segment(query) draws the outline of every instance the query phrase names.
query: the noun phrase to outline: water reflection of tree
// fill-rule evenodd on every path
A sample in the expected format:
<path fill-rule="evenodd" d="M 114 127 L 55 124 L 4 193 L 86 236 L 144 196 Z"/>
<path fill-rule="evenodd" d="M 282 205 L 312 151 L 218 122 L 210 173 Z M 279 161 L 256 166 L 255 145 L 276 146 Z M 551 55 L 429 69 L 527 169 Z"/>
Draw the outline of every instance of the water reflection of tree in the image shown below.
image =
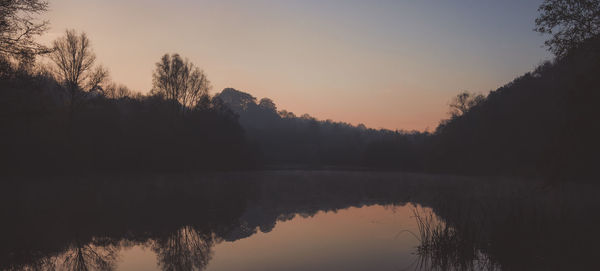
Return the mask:
<path fill-rule="evenodd" d="M 162 270 L 203 270 L 208 264 L 212 256 L 212 247 L 216 242 L 216 238 L 213 233 L 204 233 L 190 226 L 185 226 L 175 232 L 166 238 L 155 240 L 153 247 L 153 251 L 157 254 L 158 264 Z"/>
<path fill-rule="evenodd" d="M 59 270 L 78 271 L 97 270 L 104 271 L 115 270 L 118 257 L 118 253 L 122 246 L 112 240 L 100 240 L 96 239 L 89 242 L 78 240 L 71 244 L 63 253 L 39 258 L 31 260 L 29 264 L 21 266 L 14 266 L 7 269 L 8 270 Z"/>
<path fill-rule="evenodd" d="M 92 270 L 114 270 L 118 259 L 119 246 L 112 244 L 100 244 L 96 241 L 91 243 L 85 244 L 78 242 L 73 245 L 62 257 L 62 265 L 60 270 L 71 270 L 75 271 Z"/>
<path fill-rule="evenodd" d="M 449 255 L 461 261 L 483 256 L 476 253 L 484 252 L 494 264 L 508 270 L 556 269 L 563 270 L 584 270 L 594 264 L 595 245 L 600 239 L 597 229 L 600 219 L 596 214 L 600 208 L 596 186 L 567 185 L 559 190 L 540 191 L 535 183 L 505 180 L 489 181 L 478 178 L 381 173 L 317 172 L 279 172 L 259 175 L 216 175 L 214 181 L 190 181 L 175 179 L 171 182 L 128 182 L 44 183 L 13 185 L 0 183 L 0 213 L 5 219 L 0 227 L 0 270 L 42 270 L 63 269 L 76 270 L 112 265 L 94 261 L 89 247 L 73 246 L 74 240 L 82 240 L 83 245 L 95 240 L 92 247 L 108 263 L 112 261 L 109 253 L 103 250 L 108 244 L 98 241 L 97 236 L 106 236 L 118 243 L 118 247 L 137 245 L 149 246 L 156 252 L 160 267 L 165 270 L 200 270 L 205 268 L 211 258 L 211 247 L 221 240 L 233 241 L 250 236 L 258 231 L 269 232 L 278 221 L 289 220 L 296 216 L 311 216 L 320 211 L 334 211 L 354 206 L 358 207 L 371 204 L 390 205 L 412 202 L 431 210 L 446 223 L 440 226 L 442 240 L 463 241 L 445 248 L 467 248 L 461 252 L 430 254 L 440 256 Z M 71 267 L 60 268 L 63 263 L 61 257 L 66 249 L 70 255 L 81 255 L 85 261 L 71 261 Z M 61 223 L 55 223 L 47 217 L 64 217 Z M 436 262 L 449 263 L 451 259 L 438 257 Z M 48 257 L 60 257 L 57 261 L 47 261 Z"/>
<path fill-rule="evenodd" d="M 122 249 L 136 245 L 150 246 L 157 256 L 158 266 L 163 270 L 203 270 L 208 264 L 212 256 L 212 247 L 219 239 L 211 232 L 204 233 L 192 226 L 184 226 L 170 235 L 144 241 L 123 240 L 119 241 L 111 239 L 95 239 L 87 242 L 79 240 L 72 243 L 63 253 L 30 260 L 27 265 L 9 267 L 8 270 L 58 270 L 79 271 L 96 270 L 103 271 L 116 270 L 116 264 L 119 259 L 119 254 Z"/>
<path fill-rule="evenodd" d="M 56 257 L 54 257 L 48 256 L 50 257 L 45 257 L 31 260 L 28 265 L 22 266 L 18 265 L 5 267 L 1 270 L 12 271 L 26 271 L 49 270 L 55 270 L 57 269 L 56 264 L 57 262 Z"/>

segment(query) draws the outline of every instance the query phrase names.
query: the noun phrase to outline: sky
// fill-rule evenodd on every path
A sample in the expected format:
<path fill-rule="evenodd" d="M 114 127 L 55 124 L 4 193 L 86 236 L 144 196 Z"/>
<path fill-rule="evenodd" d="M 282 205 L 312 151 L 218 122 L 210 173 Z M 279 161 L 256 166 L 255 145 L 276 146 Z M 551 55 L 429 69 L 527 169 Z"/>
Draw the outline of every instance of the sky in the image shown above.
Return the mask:
<path fill-rule="evenodd" d="M 307 113 L 314 117 L 395 130 L 434 130 L 440 120 L 448 117 L 448 103 L 460 90 L 487 94 L 552 57 L 542 46 L 546 37 L 532 31 L 540 0 L 515 0 L 391 1 L 375 0 L 365 1 L 292 0 L 266 1 L 262 0 L 242 1 L 217 0 L 213 1 L 171 0 L 50 0 L 50 10 L 43 17 L 50 21 L 50 29 L 40 40 L 48 44 L 69 29 L 87 32 L 98 62 L 109 69 L 112 80 L 146 94 L 151 89 L 154 64 L 166 53 L 179 53 L 204 70 L 213 86 L 211 93 L 216 93 L 229 86 L 247 92 L 258 98 L 268 97 L 274 100 L 280 110 L 285 109 L 299 115 Z"/>

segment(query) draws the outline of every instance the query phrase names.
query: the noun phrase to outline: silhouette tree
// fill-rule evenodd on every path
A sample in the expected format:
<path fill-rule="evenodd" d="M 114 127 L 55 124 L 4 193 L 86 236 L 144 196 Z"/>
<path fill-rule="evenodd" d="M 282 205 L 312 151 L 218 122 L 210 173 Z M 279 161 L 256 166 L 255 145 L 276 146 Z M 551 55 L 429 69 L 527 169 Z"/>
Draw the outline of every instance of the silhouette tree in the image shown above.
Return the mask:
<path fill-rule="evenodd" d="M 108 79 L 109 75 L 109 73 L 107 69 L 102 66 L 98 66 L 90 73 L 88 81 L 86 84 L 85 88 L 90 91 L 92 91 L 96 90 L 101 92 L 105 92 L 104 91 L 102 87 Z"/>
<path fill-rule="evenodd" d="M 51 60 L 55 63 L 58 69 L 57 77 L 60 79 L 69 92 L 70 96 L 71 107 L 76 101 L 77 95 L 85 85 L 90 90 L 94 89 L 107 78 L 108 73 L 103 67 L 97 67 L 94 71 L 93 67 L 96 57 L 92 51 L 90 41 L 85 33 L 80 34 L 73 30 L 67 30 L 64 36 L 59 38 L 53 42 L 53 50 L 50 56 Z"/>
<path fill-rule="evenodd" d="M 535 21 L 536 26 L 534 30 L 543 34 L 549 34 L 553 37 L 544 43 L 556 56 L 562 57 L 571 49 L 580 46 L 583 41 L 596 36 L 600 34 L 600 0 L 545 0 L 538 9 L 540 13 L 538 17 Z"/>
<path fill-rule="evenodd" d="M 450 109 L 450 116 L 455 117 L 461 116 L 468 112 L 472 108 L 476 106 L 486 99 L 482 94 L 472 94 L 466 91 L 460 93 L 451 101 L 449 105 Z"/>
<path fill-rule="evenodd" d="M 258 106 L 262 109 L 267 111 L 276 113 L 277 112 L 277 108 L 274 102 L 269 98 L 262 98 L 259 102 Z"/>
<path fill-rule="evenodd" d="M 188 108 L 193 108 L 210 89 L 210 83 L 202 70 L 186 59 L 182 59 L 179 54 L 165 54 L 157 64 L 156 62 L 156 68 L 153 74 L 153 88 L 151 93 L 157 95 L 161 96 L 170 101 L 180 109 L 182 113 Z"/>
<path fill-rule="evenodd" d="M 47 1 L 39 0 L 2 0 L 0 3 L 0 55 L 12 57 L 15 57 L 22 61 L 31 61 L 35 55 L 48 52 L 48 48 L 35 41 L 35 37 L 45 32 L 47 29 L 48 21 L 36 21 L 32 16 L 45 12 L 48 6 Z"/>
<path fill-rule="evenodd" d="M 242 111 L 246 110 L 250 107 L 256 104 L 256 98 L 250 94 L 231 88 L 226 88 L 219 93 L 215 97 L 219 99 L 229 106 L 234 112 L 239 113 Z"/>
<path fill-rule="evenodd" d="M 129 97 L 133 94 L 132 92 L 127 86 L 120 84 L 119 85 L 115 83 L 111 83 L 106 86 L 106 87 L 102 89 L 102 91 L 105 97 L 112 99 L 118 99 L 122 98 Z"/>

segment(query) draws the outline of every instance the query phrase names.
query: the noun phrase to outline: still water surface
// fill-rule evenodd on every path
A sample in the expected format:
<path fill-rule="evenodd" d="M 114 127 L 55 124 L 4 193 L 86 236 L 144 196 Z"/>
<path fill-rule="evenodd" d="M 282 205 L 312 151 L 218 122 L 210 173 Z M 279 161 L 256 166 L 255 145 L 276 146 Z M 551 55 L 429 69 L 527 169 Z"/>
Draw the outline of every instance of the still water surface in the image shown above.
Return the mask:
<path fill-rule="evenodd" d="M 353 270 L 595 270 L 600 240 L 600 205 L 598 184 L 568 184 L 551 187 L 534 182 L 518 180 L 371 172 L 315 171 L 272 171 L 263 172 L 186 175 L 140 175 L 25 179 L 17 179 L 0 182 L 0 270 Z"/>
<path fill-rule="evenodd" d="M 418 239 L 403 230 L 418 231 L 409 206 L 391 206 L 371 205 L 373 206 L 353 207 L 335 212 L 320 212 L 310 217 L 294 216 L 291 220 L 277 222 L 274 228 L 268 232 L 259 232 L 249 237 L 233 241 L 221 241 L 210 250 L 210 260 L 205 270 L 349 270 L 403 270 L 414 265 L 417 258 L 414 251 L 418 244 Z M 157 264 L 156 254 L 151 250 L 141 245 L 121 250 L 117 270 L 162 270 Z"/>

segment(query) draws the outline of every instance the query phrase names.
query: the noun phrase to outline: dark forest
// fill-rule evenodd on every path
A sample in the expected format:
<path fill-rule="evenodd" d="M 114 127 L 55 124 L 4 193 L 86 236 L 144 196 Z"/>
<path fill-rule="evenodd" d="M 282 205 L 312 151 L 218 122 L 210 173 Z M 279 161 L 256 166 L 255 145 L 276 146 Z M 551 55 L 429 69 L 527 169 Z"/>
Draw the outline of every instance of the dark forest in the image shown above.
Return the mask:
<path fill-rule="evenodd" d="M 546 44 L 557 57 L 486 95 L 461 92 L 449 102 L 449 116 L 433 132 L 378 130 L 330 120 L 319 120 L 307 114 L 298 116 L 276 106 L 270 98 L 257 99 L 249 93 L 231 88 L 209 95 L 210 82 L 202 70 L 178 54 L 166 54 L 157 62 L 153 76 L 153 89 L 147 94 L 133 93 L 126 86 L 112 82 L 106 68 L 98 65 L 87 34 L 69 30 L 49 47 L 36 43 L 34 38 L 45 31 L 48 23 L 31 21 L 34 16 L 46 11 L 48 3 L 41 1 L 3 1 L 0 71 L 0 111 L 2 172 L 9 174 L 69 174 L 85 172 L 126 171 L 197 171 L 299 168 L 379 169 L 418 172 L 539 177 L 555 180 L 586 179 L 598 175 L 594 167 L 599 149 L 597 119 L 600 113 L 596 104 L 599 98 L 600 46 L 596 28 L 570 28 L 555 34 Z M 542 33 L 573 23 L 555 13 L 563 1 L 546 1 L 541 7 L 535 30 Z M 578 14 L 593 23 L 597 23 L 598 15 Z M 49 63 L 38 62 L 40 58 L 48 59 Z"/>
<path fill-rule="evenodd" d="M 176 46 L 189 41 L 171 39 L 148 27 L 150 33 L 170 46 L 142 56 L 153 61 L 140 65 L 135 58 L 116 57 L 122 63 L 134 63 L 153 86 L 138 91 L 118 81 L 94 51 L 94 36 L 75 29 L 51 33 L 52 41 L 40 42 L 51 29 L 44 15 L 52 12 L 50 0 L 0 0 L 0 225 L 0 270 L 205 270 L 294 271 L 315 270 L 597 270 L 600 238 L 600 174 L 596 167 L 600 159 L 600 0 L 539 0 L 540 5 L 520 15 L 515 11 L 532 7 L 516 1 L 477 3 L 472 2 L 384 1 L 367 16 L 366 4 L 359 1 L 275 1 L 244 3 L 240 1 L 152 1 L 111 3 L 107 0 L 92 3 L 111 8 L 133 7 L 143 16 L 174 6 L 174 10 L 225 9 L 230 16 L 247 15 L 270 26 L 280 22 L 281 32 L 262 32 L 265 25 L 259 24 L 257 44 L 234 44 L 229 48 L 250 56 L 247 46 L 255 45 L 270 56 L 271 40 L 288 56 L 287 35 L 307 37 L 285 61 L 294 67 L 290 83 L 276 71 L 281 66 L 231 56 L 228 60 L 252 66 L 239 74 L 235 67 L 223 68 L 210 78 L 203 69 L 232 65 L 219 57 L 233 53 L 212 43 L 207 59 L 192 62 L 195 51 Z M 412 15 L 403 8 L 425 8 L 416 15 L 453 16 L 457 14 L 499 17 L 475 28 L 459 27 L 472 42 L 485 38 L 468 31 L 485 29 L 487 38 L 502 43 L 504 38 L 520 39 L 518 43 L 503 43 L 512 59 L 523 55 L 529 43 L 516 32 L 506 36 L 483 28 L 493 22 L 506 23 L 527 13 L 536 33 L 547 40 L 537 40 L 548 59 L 516 72 L 524 64 L 511 62 L 508 77 L 502 67 L 483 61 L 474 66 L 494 66 L 492 75 L 459 67 L 447 78 L 432 71 L 450 69 L 441 54 L 433 54 L 425 47 L 413 50 L 417 60 L 433 56 L 436 63 L 415 68 L 414 80 L 425 81 L 413 97 L 433 101 L 441 96 L 438 88 L 453 89 L 456 82 L 469 86 L 490 85 L 491 78 L 503 78 L 486 93 L 452 89 L 445 107 L 434 115 L 436 127 L 430 130 L 374 129 L 366 125 L 320 118 L 289 108 L 311 106 L 299 100 L 287 105 L 279 92 L 257 97 L 266 87 L 251 80 L 283 83 L 294 91 L 314 86 L 305 96 L 359 119 L 381 109 L 392 122 L 413 124 L 393 111 L 407 101 L 384 101 L 388 97 L 412 97 L 411 85 L 386 73 L 389 67 L 412 68 L 411 60 L 396 66 L 391 47 L 405 45 L 385 36 L 357 45 L 365 55 L 387 60 L 363 60 L 357 69 L 309 69 L 298 62 L 312 38 L 332 44 L 318 44 L 318 49 L 336 44 L 348 36 L 330 37 L 312 28 L 311 20 L 317 11 L 327 15 L 323 28 L 346 24 L 337 18 L 351 18 L 374 37 L 403 23 L 379 15 Z M 236 34 L 254 21 L 243 19 L 226 26 L 203 17 L 216 30 L 205 38 L 225 38 L 228 26 Z M 189 26 L 200 21 L 172 14 L 163 23 Z M 399 81 L 377 84 L 349 100 L 348 96 L 383 77 Z M 481 58 L 458 37 L 463 57 Z M 338 79 L 373 68 L 365 79 L 344 81 Z M 338 68 L 346 53 L 321 59 Z M 432 115 L 418 113 L 408 116 L 430 124 Z M 256 65 L 269 75 L 243 76 Z M 418 110 L 428 104 L 416 100 L 405 109 Z M 119 38 L 101 38 L 122 51 Z M 327 80 L 312 86 L 311 71 Z M 89 14 L 90 2 L 75 10 Z M 280 10 L 299 16 L 294 20 L 281 15 Z M 328 100 L 315 95 L 331 90 Z M 485 54 L 495 54 L 487 43 Z M 180 52 L 165 51 L 172 45 Z M 375 99 L 363 101 L 365 93 Z M 432 30 L 415 22 L 425 32 Z M 131 73 L 123 81 L 137 77 Z"/>

